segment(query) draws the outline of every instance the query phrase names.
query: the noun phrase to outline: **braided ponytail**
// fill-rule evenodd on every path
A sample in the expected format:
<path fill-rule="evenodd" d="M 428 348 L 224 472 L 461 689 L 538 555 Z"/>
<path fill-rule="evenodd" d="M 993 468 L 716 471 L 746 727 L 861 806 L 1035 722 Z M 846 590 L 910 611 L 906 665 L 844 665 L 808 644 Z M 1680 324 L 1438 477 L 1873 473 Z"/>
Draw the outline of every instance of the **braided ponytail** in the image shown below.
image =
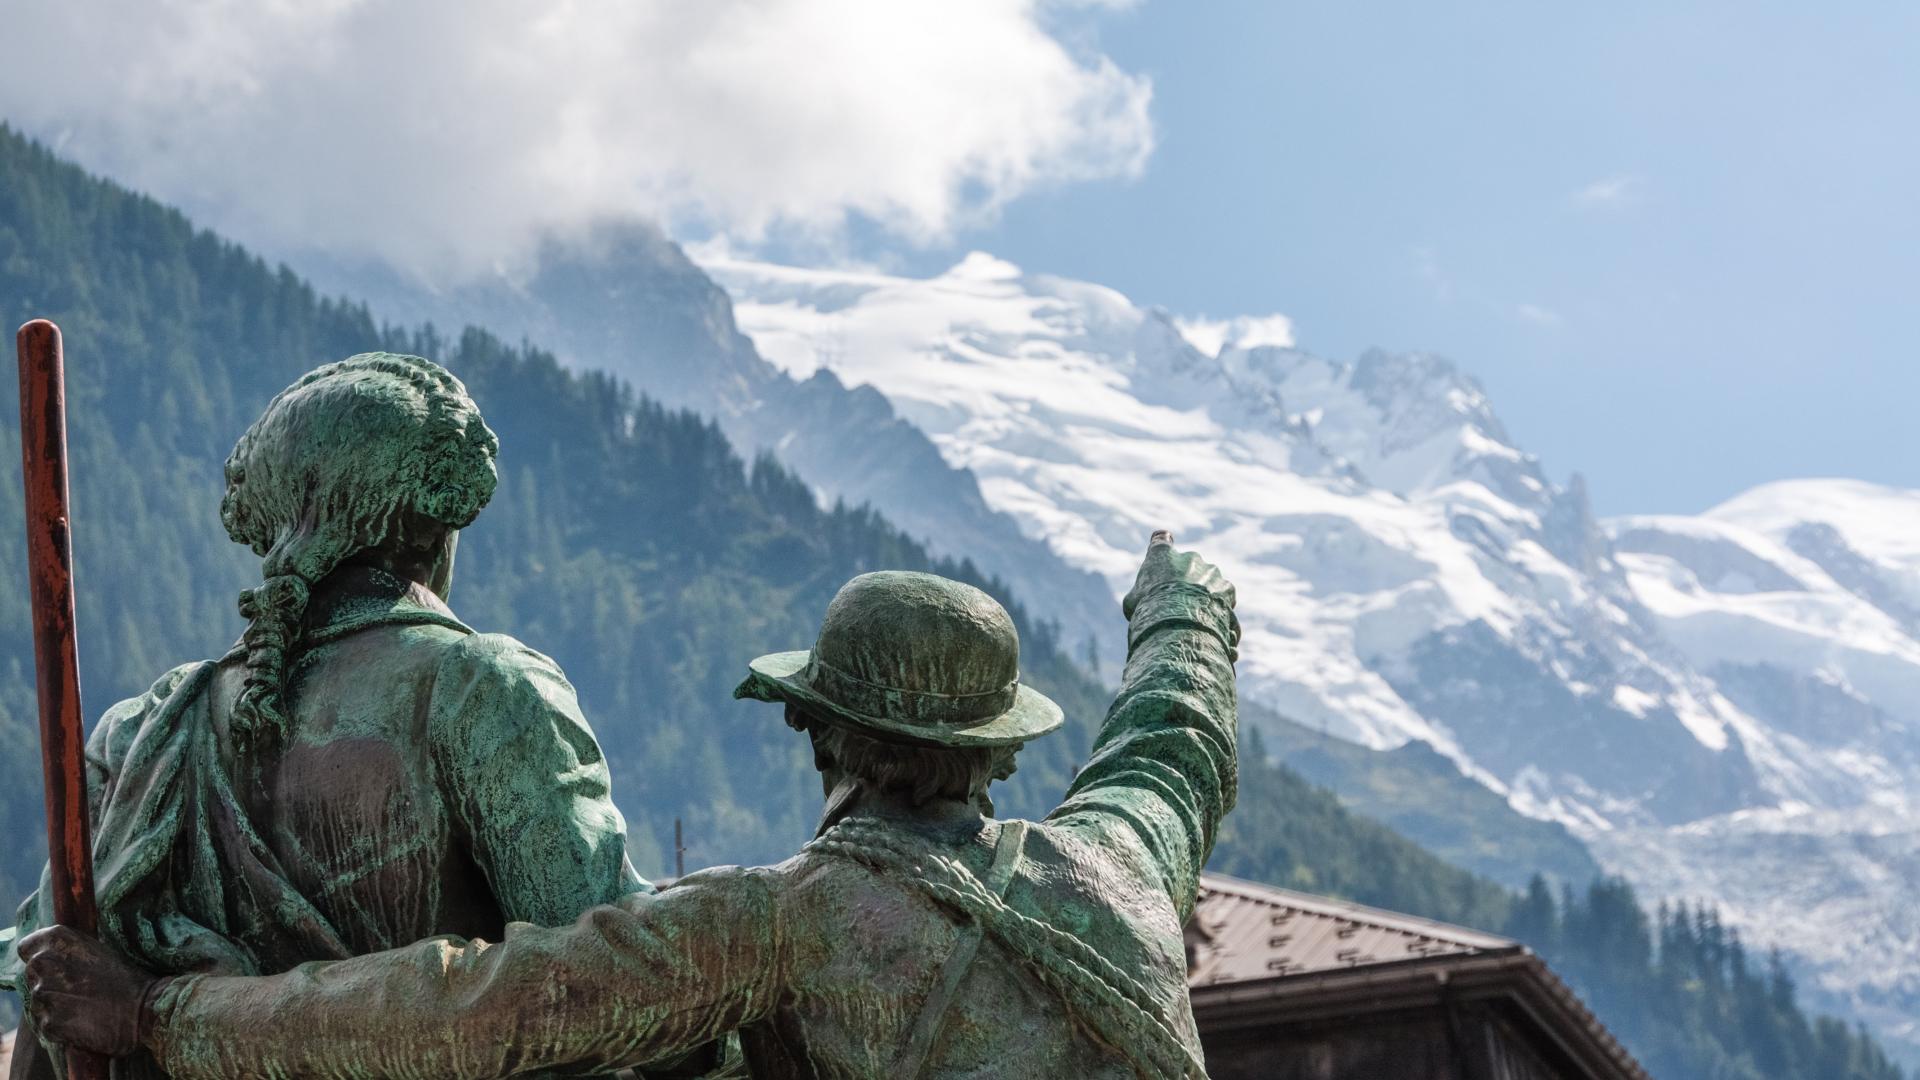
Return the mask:
<path fill-rule="evenodd" d="M 300 651 L 302 626 L 312 589 L 350 557 L 408 538 L 405 532 L 426 523 L 457 530 L 471 523 L 495 490 L 497 441 L 458 379 L 428 359 L 396 354 L 370 352 L 318 368 L 275 397 L 261 418 L 242 436 L 226 463 L 227 489 L 220 511 L 229 536 L 263 556 L 263 583 L 240 594 L 239 610 L 249 624 L 242 638 L 248 675 L 233 711 L 233 731 L 243 741 L 284 733 L 287 721 L 285 695 L 287 673 Z"/>
<path fill-rule="evenodd" d="M 236 728 L 251 733 L 262 730 L 283 731 L 286 723 L 282 699 L 288 655 L 293 648 L 309 597 L 309 584 L 294 573 L 267 577 L 261 586 L 241 591 L 239 613 L 250 622 L 242 638 L 246 653 L 247 674 L 243 690 L 234 709 Z"/>

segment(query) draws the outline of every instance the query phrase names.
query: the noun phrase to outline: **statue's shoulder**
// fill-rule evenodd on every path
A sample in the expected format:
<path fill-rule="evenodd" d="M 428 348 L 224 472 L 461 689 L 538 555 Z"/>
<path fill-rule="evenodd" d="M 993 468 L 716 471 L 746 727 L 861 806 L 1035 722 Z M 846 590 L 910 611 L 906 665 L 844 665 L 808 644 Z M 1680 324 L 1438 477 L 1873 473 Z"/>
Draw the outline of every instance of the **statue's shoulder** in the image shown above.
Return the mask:
<path fill-rule="evenodd" d="M 838 822 L 806 845 L 797 855 L 775 868 L 783 872 L 793 892 L 804 897 L 854 894 L 870 898 L 910 896 L 925 900 L 930 886 L 971 890 L 992 877 L 1002 840 L 1010 842 L 1013 850 L 1006 851 L 1008 871 L 1019 864 L 1018 851 L 1032 846 L 1036 824 L 1021 820 L 989 821 L 983 829 L 955 833 L 949 830 L 927 829 L 895 821 L 857 817 Z"/>
<path fill-rule="evenodd" d="M 478 751 L 491 746 L 503 746 L 520 736 L 554 737 L 574 747 L 574 751 L 596 761 L 602 757 L 580 708 L 576 691 L 554 660 L 505 634 L 473 633 L 444 643 L 432 692 L 432 724 L 436 739 Z"/>
<path fill-rule="evenodd" d="M 89 756 L 104 764 L 123 760 L 128 749 L 148 726 L 157 723 L 176 723 L 181 705 L 190 703 L 186 700 L 202 692 L 218 665 L 218 661 L 195 661 L 171 669 L 154 682 L 145 692 L 116 703 L 104 713 L 89 740 Z"/>
<path fill-rule="evenodd" d="M 441 661 L 443 676 L 489 677 L 513 680 L 529 678 L 564 678 L 564 674 L 554 660 L 506 633 L 474 633 L 449 636 L 442 645 L 444 652 Z"/>

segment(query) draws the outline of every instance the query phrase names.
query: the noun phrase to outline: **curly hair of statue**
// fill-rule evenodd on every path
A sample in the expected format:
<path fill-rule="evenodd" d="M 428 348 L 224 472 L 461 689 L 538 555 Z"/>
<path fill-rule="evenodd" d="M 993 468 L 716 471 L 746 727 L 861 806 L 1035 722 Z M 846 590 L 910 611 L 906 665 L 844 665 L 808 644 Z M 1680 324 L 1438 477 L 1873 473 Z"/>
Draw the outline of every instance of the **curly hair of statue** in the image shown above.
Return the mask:
<path fill-rule="evenodd" d="M 230 537 L 262 557 L 262 583 L 239 594 L 239 611 L 249 623 L 242 639 L 248 675 L 233 712 L 233 731 L 243 741 L 282 733 L 286 722 L 284 698 L 286 675 L 299 650 L 301 626 L 312 588 L 350 558 L 408 539 L 407 532 L 427 522 L 456 531 L 472 522 L 494 493 L 498 442 L 459 380 L 439 365 L 418 356 L 369 352 L 317 368 L 277 395 L 239 441 L 226 462 L 221 518 Z"/>
<path fill-rule="evenodd" d="M 843 821 L 807 845 L 807 850 L 853 860 L 895 879 L 911 882 L 940 904 L 985 930 L 1060 997 L 1076 1020 L 1108 1046 L 1142 1049 L 1149 1060 L 1135 1065 L 1144 1080 L 1172 1077 L 1206 1080 L 1205 1068 L 1162 1016 L 1154 997 L 1136 980 L 1081 939 L 1015 910 L 980 883 L 973 873 L 948 856 L 906 845 L 888 831 L 858 821 Z"/>

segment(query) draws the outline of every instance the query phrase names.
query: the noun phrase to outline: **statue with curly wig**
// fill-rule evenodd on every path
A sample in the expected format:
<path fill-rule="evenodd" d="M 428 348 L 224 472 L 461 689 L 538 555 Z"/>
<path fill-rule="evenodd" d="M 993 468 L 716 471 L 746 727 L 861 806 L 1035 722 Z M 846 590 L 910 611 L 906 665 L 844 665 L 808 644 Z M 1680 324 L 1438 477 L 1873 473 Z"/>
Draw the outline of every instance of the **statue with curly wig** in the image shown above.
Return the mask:
<path fill-rule="evenodd" d="M 421 357 L 371 352 L 316 369 L 276 396 L 228 457 L 221 515 L 230 536 L 262 557 L 262 581 L 239 596 L 246 633 L 225 656 L 172 669 L 140 696 L 113 706 L 96 727 L 87 750 L 102 939 L 152 974 L 260 975 L 381 950 L 440 934 L 500 940 L 509 921 L 552 926 L 649 886 L 625 858 L 625 824 L 609 797 L 609 771 L 566 679 L 551 660 L 508 637 L 470 630 L 447 605 L 458 532 L 475 520 L 495 489 L 497 440 L 457 378 Z M 13 1078 L 55 1076 L 51 1053 L 23 1036 Z M 44 881 L 20 911 L 21 934 L 50 922 Z M 150 1055 L 116 1062 L 117 1077 L 166 1076 Z M 20 980 L 7 948 L 0 983 Z"/>

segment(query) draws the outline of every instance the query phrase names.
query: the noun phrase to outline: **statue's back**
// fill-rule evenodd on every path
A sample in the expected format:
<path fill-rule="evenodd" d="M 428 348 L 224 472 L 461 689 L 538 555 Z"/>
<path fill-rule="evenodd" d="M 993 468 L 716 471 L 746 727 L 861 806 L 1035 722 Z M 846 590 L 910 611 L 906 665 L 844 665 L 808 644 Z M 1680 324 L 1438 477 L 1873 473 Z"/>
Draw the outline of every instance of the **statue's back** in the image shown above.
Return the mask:
<path fill-rule="evenodd" d="M 237 764 L 237 787 L 284 877 L 326 917 L 351 955 L 379 951 L 443 932 L 498 940 L 505 921 L 492 889 L 461 839 L 462 825 L 443 785 L 430 704 L 439 672 L 469 636 L 439 624 L 376 626 L 314 650 L 291 685 L 288 732 L 274 747 Z M 221 671 L 210 688 L 217 726 L 236 695 L 244 670 L 236 665 Z M 287 957 L 293 963 L 322 957 Z"/>
<path fill-rule="evenodd" d="M 1062 938 L 1071 939 L 1132 979 L 1179 1042 L 1197 1058 L 1200 1048 L 1186 999 L 1184 946 L 1178 917 L 1163 892 L 1145 876 L 1145 855 L 1109 833 L 1091 837 L 1069 825 L 1023 824 L 1018 862 L 1000 894 L 1012 920 L 1025 919 L 1024 932 L 1000 935 L 959 914 L 918 879 L 881 859 L 842 855 L 819 843 L 779 868 L 787 885 L 789 993 L 768 1022 L 742 1034 L 756 1076 L 939 1077 L 1057 1076 L 1134 1078 L 1141 1075 L 1134 1058 L 1122 1057 L 1094 1033 L 1103 1019 L 1088 1016 L 1088 994 L 1063 992 L 1056 979 L 1097 978 L 1085 953 L 1061 954 Z M 984 884 L 992 882 L 996 848 L 1013 823 L 990 822 L 978 833 L 943 836 L 899 823 L 862 823 L 862 831 L 889 830 L 901 841 L 949 856 Z M 977 950 L 966 963 L 965 952 L 978 927 Z M 1083 969 L 1045 973 L 1043 967 Z"/>

